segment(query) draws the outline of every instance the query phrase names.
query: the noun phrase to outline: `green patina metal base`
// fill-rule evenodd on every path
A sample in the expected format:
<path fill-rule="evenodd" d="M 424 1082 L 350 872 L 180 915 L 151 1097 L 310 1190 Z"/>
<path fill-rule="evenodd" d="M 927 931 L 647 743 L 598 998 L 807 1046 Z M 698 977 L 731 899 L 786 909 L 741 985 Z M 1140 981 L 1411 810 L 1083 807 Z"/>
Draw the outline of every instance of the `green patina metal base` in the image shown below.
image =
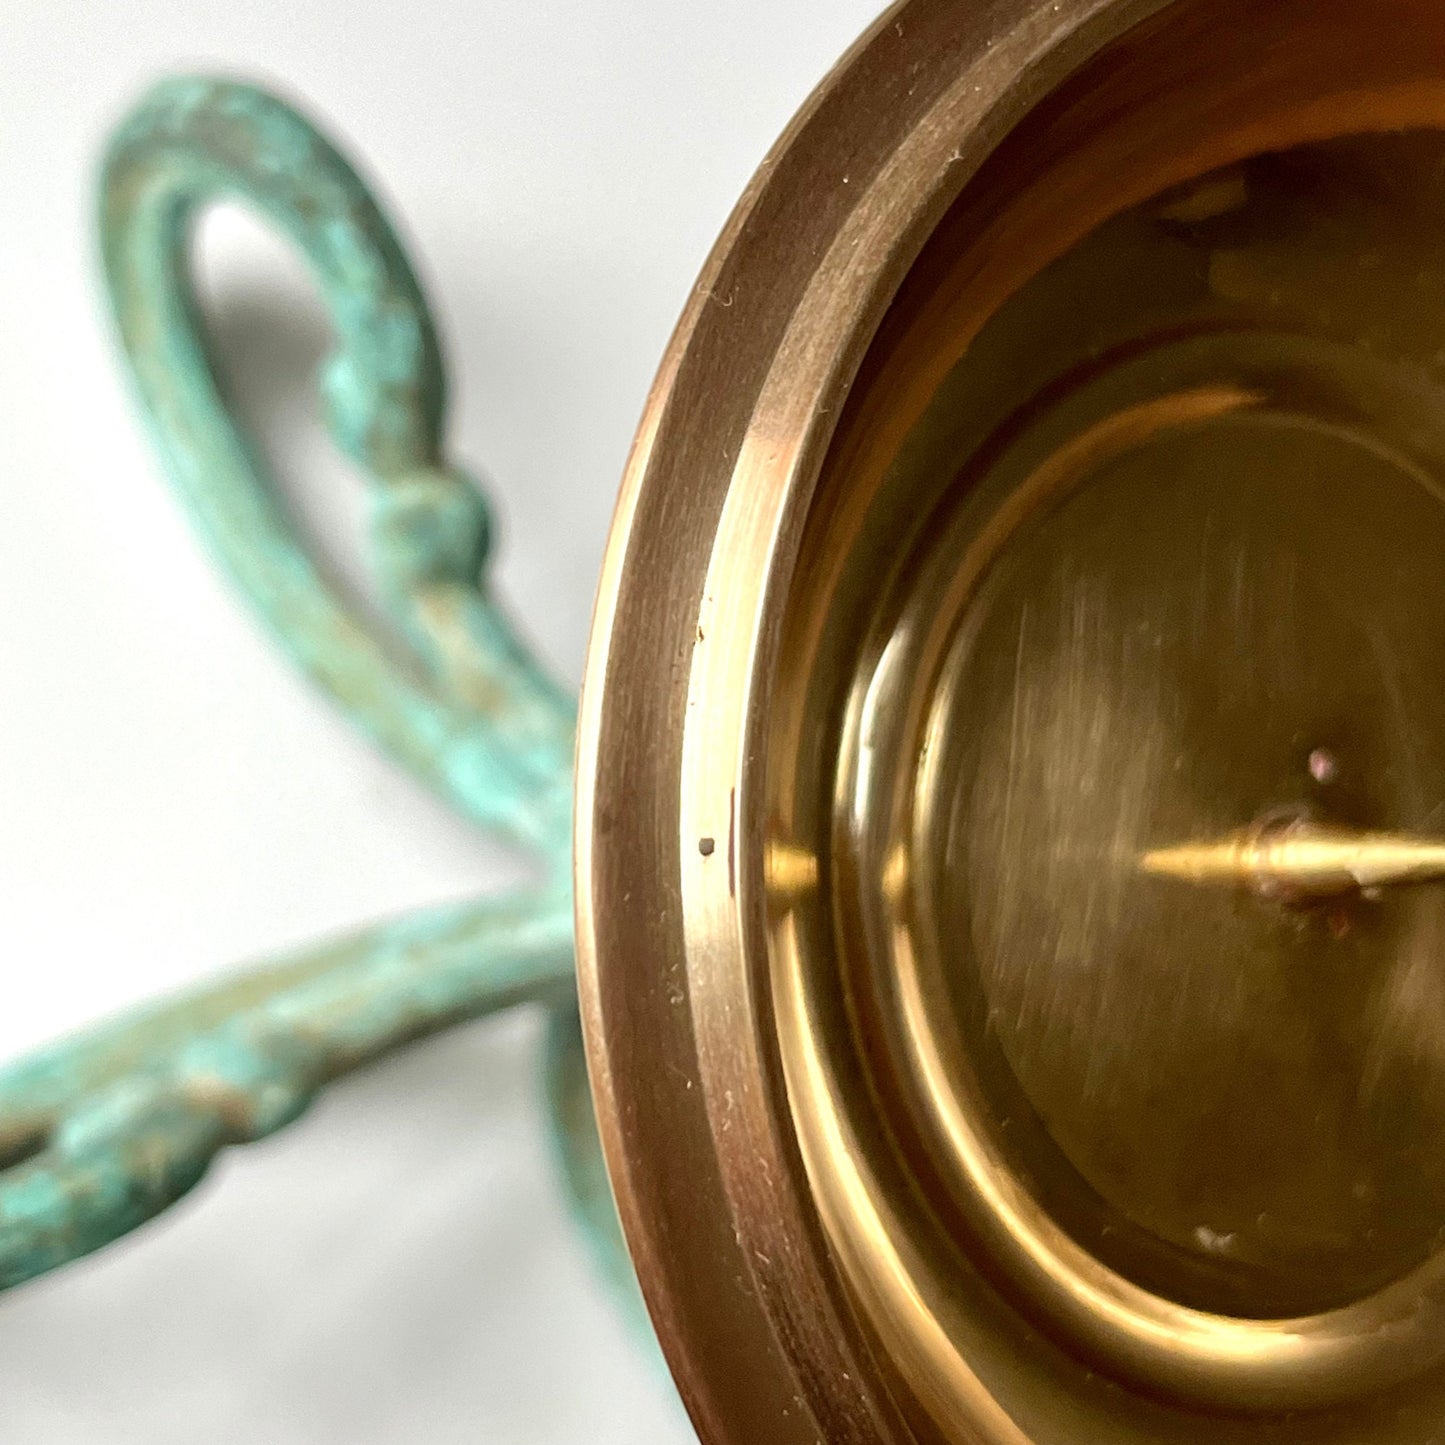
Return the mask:
<path fill-rule="evenodd" d="M 369 735 L 477 824 L 532 851 L 544 870 L 535 892 L 412 916 L 262 967 L 61 1042 L 0 1072 L 0 1288 L 10 1288 L 118 1239 L 186 1194 L 223 1147 L 262 1138 L 297 1118 L 325 1084 L 403 1044 L 524 1001 L 549 1010 L 545 1084 L 564 1176 L 576 1215 L 634 1322 L 648 1329 L 612 1207 L 593 1119 L 575 1005 L 570 859 L 574 701 L 536 665 L 487 588 L 488 508 L 473 482 L 444 455 L 445 369 L 425 300 L 393 229 L 350 163 L 293 108 L 250 85 L 184 77 L 157 86 L 116 131 L 103 171 L 100 222 L 105 271 L 123 352 L 163 464 L 211 550 L 292 657 Z M 238 428 L 218 386 L 189 276 L 196 218 L 213 202 L 245 202 L 287 234 L 309 261 L 329 308 L 337 345 L 322 378 L 331 434 L 372 481 L 374 568 L 395 635 L 382 635 L 333 587 L 289 520 L 255 447 Z"/>

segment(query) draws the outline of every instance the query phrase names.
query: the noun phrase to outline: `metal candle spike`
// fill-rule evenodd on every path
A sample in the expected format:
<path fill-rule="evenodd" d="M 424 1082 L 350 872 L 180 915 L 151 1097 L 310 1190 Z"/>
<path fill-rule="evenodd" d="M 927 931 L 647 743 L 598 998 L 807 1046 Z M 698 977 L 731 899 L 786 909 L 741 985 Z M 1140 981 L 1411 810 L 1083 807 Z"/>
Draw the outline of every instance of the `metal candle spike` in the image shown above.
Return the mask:
<path fill-rule="evenodd" d="M 1359 893 L 1375 893 L 1382 888 L 1445 882 L 1445 842 L 1399 834 L 1361 832 L 1299 820 L 1287 824 L 1242 829 L 1220 841 L 1193 843 L 1151 850 L 1140 861 L 1147 872 L 1199 883 L 1220 883 L 1251 887 L 1262 893 L 1304 902 Z"/>
<path fill-rule="evenodd" d="M 119 127 L 102 172 L 102 255 L 122 352 L 163 464 L 207 544 L 299 666 L 378 743 L 468 818 L 534 854 L 544 880 L 529 893 L 416 915 L 201 989 L 55 1046 L 0 1073 L 0 1287 L 16 1285 L 118 1238 L 186 1193 L 219 1150 L 282 1128 L 332 1079 L 436 1030 L 525 1001 L 548 1011 L 545 1085 L 568 1193 L 642 1335 L 649 1320 L 705 1445 L 1426 1445 L 1445 1432 L 1445 331 L 1445 7 L 1428 0 L 898 0 L 824 81 L 745 192 L 686 307 L 645 408 L 605 557 L 580 705 L 536 666 L 487 587 L 488 507 L 445 447 L 445 371 L 425 302 L 392 228 L 349 163 L 288 105 L 245 84 L 197 77 L 164 82 Z M 308 258 L 336 332 L 321 384 L 331 434 L 371 481 L 373 569 L 396 636 L 377 631 L 325 581 L 218 388 L 188 267 L 195 219 L 218 200 L 252 206 Z"/>

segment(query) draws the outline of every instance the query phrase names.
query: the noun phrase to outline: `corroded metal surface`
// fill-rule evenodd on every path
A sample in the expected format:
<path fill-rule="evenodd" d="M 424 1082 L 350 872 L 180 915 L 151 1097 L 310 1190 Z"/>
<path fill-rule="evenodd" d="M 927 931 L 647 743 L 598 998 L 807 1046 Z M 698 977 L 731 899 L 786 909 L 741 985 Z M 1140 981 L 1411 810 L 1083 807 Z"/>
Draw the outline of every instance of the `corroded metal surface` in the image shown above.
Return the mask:
<path fill-rule="evenodd" d="M 0 1212 L 0 1289 L 15 1285 L 109 1243 L 190 1190 L 222 1147 L 261 1138 L 298 1117 L 325 1083 L 413 1039 L 522 1001 L 550 1010 L 546 1090 L 573 1210 L 637 1321 L 642 1321 L 600 1160 L 575 1014 L 569 861 L 574 702 L 534 662 L 487 589 L 488 511 L 484 498 L 444 453 L 445 370 L 425 299 L 391 227 L 353 168 L 301 115 L 274 97 L 243 84 L 187 77 L 159 85 L 118 129 L 103 172 L 101 220 L 104 261 L 122 347 L 160 456 L 210 549 L 300 667 L 374 738 L 467 817 L 530 850 L 543 865 L 540 885 L 517 897 L 425 912 L 223 981 L 53 1046 L 0 1072 Z M 331 433 L 372 481 L 374 566 L 399 642 L 379 634 L 329 582 L 294 528 L 251 442 L 238 428 L 215 379 L 188 269 L 196 217 L 214 201 L 243 201 L 284 231 L 308 259 L 333 321 L 337 346 L 322 379 Z"/>
<path fill-rule="evenodd" d="M 212 550 L 299 665 L 392 753 L 477 823 L 536 847 L 558 864 L 567 851 L 574 703 L 537 668 L 487 591 L 488 512 L 483 498 L 441 448 L 446 381 L 436 336 L 417 280 L 391 228 L 350 164 L 295 111 L 249 86 L 185 78 L 158 87 L 118 130 L 104 170 L 101 212 L 103 255 L 120 338 L 161 458 Z M 285 232 L 309 261 L 332 318 L 337 346 L 321 377 L 327 421 L 337 443 L 373 481 L 375 571 L 388 606 L 412 648 L 401 656 L 330 586 L 293 527 L 250 442 L 238 429 L 216 385 L 189 280 L 187 256 L 195 218 L 203 207 L 221 201 L 244 201 Z"/>
<path fill-rule="evenodd" d="M 0 1176 L 0 1288 L 13 1286 L 114 1240 L 175 1201 L 197 1183 L 220 1148 L 265 1137 L 301 1115 L 323 1084 L 408 1041 L 520 1001 L 564 1002 L 571 993 L 572 940 L 565 900 L 541 895 L 427 913 L 381 927 L 66 1041 L 9 1068 L 0 1081 L 0 1148 L 24 1161 Z M 585 1138 L 585 1120 L 569 1122 Z"/>

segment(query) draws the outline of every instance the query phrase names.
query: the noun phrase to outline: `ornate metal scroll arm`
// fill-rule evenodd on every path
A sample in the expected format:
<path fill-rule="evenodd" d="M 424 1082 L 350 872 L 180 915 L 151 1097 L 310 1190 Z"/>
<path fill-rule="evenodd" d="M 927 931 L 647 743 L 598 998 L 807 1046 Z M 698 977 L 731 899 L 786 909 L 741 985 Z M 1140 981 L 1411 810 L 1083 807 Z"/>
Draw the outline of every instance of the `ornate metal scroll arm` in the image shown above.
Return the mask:
<path fill-rule="evenodd" d="M 373 737 L 474 821 L 531 849 L 544 865 L 544 883 L 533 895 L 420 914 L 166 1002 L 47 1049 L 0 1072 L 0 1288 L 8 1288 L 115 1240 L 186 1193 L 222 1147 L 263 1137 L 298 1116 L 323 1084 L 408 1041 L 520 1001 L 549 1007 L 548 1097 L 575 1211 L 638 1322 L 642 1317 L 602 1170 L 575 1018 L 569 861 L 574 703 L 536 665 L 488 594 L 483 572 L 490 532 L 485 500 L 441 452 L 444 364 L 423 295 L 391 227 L 351 165 L 303 117 L 273 96 L 236 82 L 188 77 L 159 85 L 118 129 L 103 172 L 101 227 L 105 268 L 124 352 L 163 463 L 210 548 L 299 665 Z M 333 318 L 338 347 L 323 376 L 330 430 L 374 482 L 376 572 L 405 647 L 375 631 L 325 580 L 220 392 L 190 282 L 189 259 L 195 219 L 211 202 L 244 201 L 288 234 L 309 261 Z"/>
<path fill-rule="evenodd" d="M 391 227 L 350 163 L 297 112 L 264 92 L 236 83 L 187 77 L 159 85 L 119 127 L 104 167 L 101 203 L 102 252 L 120 339 L 162 462 L 211 550 L 299 665 L 375 738 L 466 814 L 486 827 L 535 847 L 560 874 L 569 849 L 574 702 L 541 672 L 487 592 L 483 571 L 491 535 L 487 507 L 477 489 L 441 452 L 446 383 L 439 345 L 420 286 Z M 291 522 L 254 446 L 238 428 L 217 383 L 190 281 L 190 254 L 195 221 L 208 205 L 241 200 L 286 232 L 310 264 L 333 321 L 337 347 L 321 378 L 328 423 L 336 442 L 373 480 L 375 567 L 384 598 L 413 649 L 408 655 L 372 630 L 327 581 Z"/>
<path fill-rule="evenodd" d="M 0 1082 L 0 1156 L 20 1161 L 0 1176 L 0 1288 L 9 1288 L 114 1240 L 175 1202 L 199 1181 L 220 1148 L 265 1137 L 300 1116 L 323 1085 L 408 1041 L 523 1000 L 564 1007 L 571 993 L 572 942 L 565 908 L 542 896 L 435 911 L 392 923 L 147 1009 L 41 1052 L 7 1070 Z"/>

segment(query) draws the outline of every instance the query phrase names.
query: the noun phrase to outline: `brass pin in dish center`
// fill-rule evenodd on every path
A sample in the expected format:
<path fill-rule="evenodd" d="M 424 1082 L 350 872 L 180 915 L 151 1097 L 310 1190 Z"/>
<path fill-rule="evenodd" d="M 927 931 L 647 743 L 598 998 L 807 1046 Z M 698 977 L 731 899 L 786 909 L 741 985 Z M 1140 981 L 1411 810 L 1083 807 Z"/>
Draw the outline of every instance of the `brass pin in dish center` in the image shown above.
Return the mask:
<path fill-rule="evenodd" d="M 1200 883 L 1248 887 L 1265 896 L 1300 905 L 1386 888 L 1445 881 L 1445 841 L 1399 833 L 1356 830 L 1306 817 L 1268 819 L 1212 841 L 1193 842 L 1148 851 L 1139 862 L 1146 873 Z"/>

